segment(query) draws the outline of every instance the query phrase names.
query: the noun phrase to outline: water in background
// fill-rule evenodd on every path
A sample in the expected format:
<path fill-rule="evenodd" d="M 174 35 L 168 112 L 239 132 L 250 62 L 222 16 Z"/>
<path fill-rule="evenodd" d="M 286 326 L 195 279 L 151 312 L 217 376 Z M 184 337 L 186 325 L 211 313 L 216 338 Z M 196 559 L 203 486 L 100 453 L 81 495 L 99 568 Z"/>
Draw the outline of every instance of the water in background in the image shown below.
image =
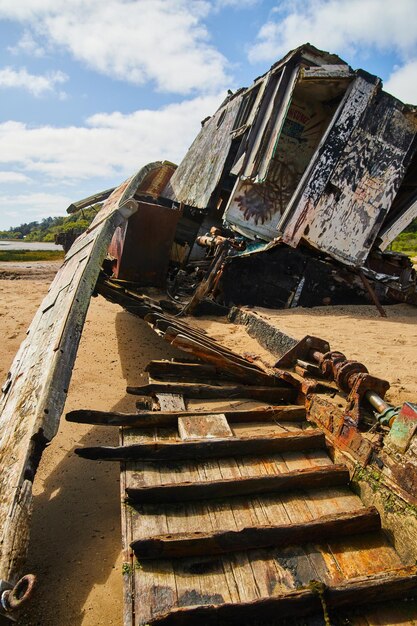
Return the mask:
<path fill-rule="evenodd" d="M 35 251 L 50 250 L 55 250 L 62 251 L 63 249 L 61 245 L 57 245 L 53 243 L 47 242 L 27 242 L 20 240 L 0 240 L 0 250 L 16 250 L 20 251 L 25 250 Z"/>

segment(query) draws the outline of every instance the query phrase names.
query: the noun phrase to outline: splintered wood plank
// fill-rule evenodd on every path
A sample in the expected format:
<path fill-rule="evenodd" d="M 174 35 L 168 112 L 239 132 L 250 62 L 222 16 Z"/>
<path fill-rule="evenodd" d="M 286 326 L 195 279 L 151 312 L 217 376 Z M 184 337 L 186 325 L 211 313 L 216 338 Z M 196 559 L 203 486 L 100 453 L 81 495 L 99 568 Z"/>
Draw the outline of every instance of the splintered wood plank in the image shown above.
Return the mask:
<path fill-rule="evenodd" d="M 233 581 L 236 586 L 237 592 L 237 601 L 243 601 L 260 597 L 260 593 L 253 570 L 251 566 L 250 558 L 247 552 L 236 552 L 233 554 L 222 557 L 223 571 L 224 569 L 229 586 L 233 586 Z M 227 501 L 219 502 L 214 501 L 207 505 L 214 531 L 218 531 L 225 527 L 235 529 L 239 528 L 235 513 L 236 505 Z M 199 474 L 201 479 L 217 479 L 222 477 L 222 472 L 221 468 L 224 461 L 212 460 L 199 464 Z"/>
<path fill-rule="evenodd" d="M 139 486 L 126 488 L 127 495 L 134 501 L 146 503 L 185 501 L 218 498 L 226 498 L 245 495 L 268 494 L 304 488 L 319 488 L 324 486 L 328 487 L 348 483 L 349 479 L 349 472 L 344 465 L 331 465 L 326 467 L 307 468 L 302 470 L 297 470 L 283 474 L 278 474 L 255 476 L 235 476 L 231 478 L 199 481 L 198 479 L 186 482 L 162 484 L 155 486 Z"/>
<path fill-rule="evenodd" d="M 283 570 L 290 572 L 294 582 L 293 586 L 306 584 L 311 580 L 319 578 L 316 568 L 303 546 L 298 546 L 294 546 L 273 549 L 272 554 L 276 562 L 276 566 L 279 572 Z M 267 495 L 257 501 L 256 512 L 262 511 L 267 523 L 272 524 L 280 523 L 289 525 L 309 520 L 312 517 L 301 517 L 287 507 L 287 501 L 303 501 L 303 491 L 292 490 L 287 493 L 276 495 Z M 267 475 L 277 474 L 286 477 L 289 472 L 282 455 L 276 455 L 262 459 L 262 466 Z M 242 475 L 253 475 L 253 466 L 247 464 L 238 459 L 238 465 Z M 299 451 L 298 456 L 304 458 L 305 453 Z"/>
<path fill-rule="evenodd" d="M 216 354 L 226 358 L 236 364 L 240 365 L 256 374 L 260 372 L 264 373 L 257 364 L 249 361 L 239 354 L 226 347 L 207 335 L 203 335 L 196 333 L 194 328 L 188 325 L 180 327 L 176 321 L 167 327 L 163 335 L 164 339 L 170 343 L 174 342 L 177 337 L 197 341 L 200 350 L 206 348 L 210 350 L 214 350 Z M 212 363 L 211 357 L 208 361 L 216 366 L 216 363 Z M 201 360 L 206 360 L 202 355 Z M 199 358 L 196 353 L 195 358 Z M 190 350 L 183 350 L 187 352 Z"/>
<path fill-rule="evenodd" d="M 122 502 L 122 518 L 125 522 L 122 526 L 122 535 L 124 547 L 124 560 L 128 565 L 124 572 L 125 612 L 125 620 L 130 614 L 132 622 L 126 621 L 127 626 L 136 626 L 136 624 L 145 624 L 154 616 L 159 614 L 162 610 L 167 611 L 176 604 L 176 586 L 174 572 L 171 561 L 159 560 L 157 569 L 146 563 L 139 563 L 130 547 L 133 536 L 148 536 L 154 532 L 168 532 L 164 510 L 153 510 L 151 515 L 140 507 L 133 507 Z M 127 486 L 133 482 L 137 483 L 138 477 L 145 482 L 150 481 L 154 484 L 160 482 L 158 468 L 153 465 L 149 467 L 147 472 L 143 471 L 143 464 L 130 461 L 125 464 L 121 474 L 121 485 Z M 149 430 L 145 435 L 139 431 L 135 431 L 124 429 L 121 433 L 121 443 L 128 444 L 132 441 L 149 438 Z M 136 602 L 139 597 L 141 602 Z"/>
<path fill-rule="evenodd" d="M 207 626 L 217 626 L 222 623 L 231 626 L 239 626 L 243 623 L 248 624 L 258 624 L 270 620 L 277 620 L 277 616 L 294 617 L 310 616 L 322 612 L 321 602 L 318 593 L 309 589 L 301 589 L 288 592 L 284 594 L 237 604 L 227 604 L 192 607 L 181 609 L 174 609 L 164 615 L 150 621 L 150 626 L 186 626 L 200 624 Z M 330 609 L 341 609 L 351 606 L 358 606 L 365 605 L 383 600 L 395 600 L 417 593 L 417 574 L 415 566 L 384 572 L 370 576 L 351 579 L 336 586 L 331 586 L 326 589 L 326 606 Z"/>
<path fill-rule="evenodd" d="M 139 174 L 127 180 L 112 193 L 85 233 L 78 238 L 66 256 L 34 318 L 14 360 L 1 394 L 0 405 L 0 579 L 15 581 L 20 577 L 26 557 L 32 504 L 32 483 L 42 453 L 46 445 L 56 434 L 64 405 L 85 318 L 93 291 L 114 230 L 136 211 L 137 204 L 133 197 L 144 176 L 142 169 Z"/>
<path fill-rule="evenodd" d="M 171 345 L 188 353 L 191 353 L 195 357 L 208 362 L 216 367 L 217 370 L 232 376 L 236 379 L 251 385 L 263 385 L 274 384 L 275 378 L 254 367 L 248 367 L 249 363 L 245 364 L 236 362 L 236 359 L 228 358 L 225 354 L 195 339 L 179 334 L 171 341 Z"/>
<path fill-rule="evenodd" d="M 234 435 L 230 427 L 224 414 L 213 414 L 200 417 L 195 415 L 190 417 L 186 416 L 180 417 L 178 419 L 178 427 L 180 438 L 183 440 L 203 438 L 218 438 L 233 437 Z"/>
<path fill-rule="evenodd" d="M 209 458 L 245 455 L 252 454 L 262 454 L 290 450 L 305 450 L 324 447 L 325 441 L 323 433 L 315 431 L 306 431 L 300 430 L 289 433 L 281 433 L 264 437 L 229 438 L 223 439 L 178 442 L 174 441 L 165 442 L 160 440 L 152 443 L 135 444 L 116 447 L 94 447 L 76 448 L 75 452 L 81 457 L 96 460 L 118 461 L 127 459 L 161 461 L 165 460 L 174 461 L 191 460 L 197 458 Z"/>
<path fill-rule="evenodd" d="M 229 589 L 229 584 L 220 559 L 208 554 L 201 557 L 181 560 L 181 563 L 174 563 L 178 597 L 178 605 L 183 606 L 198 604 L 206 604 L 228 602 L 233 601 L 233 593 Z M 166 506 L 167 524 L 171 533 L 186 531 L 189 527 L 206 528 L 212 528 L 210 514 L 204 505 L 187 505 L 185 508 L 182 502 L 176 510 Z M 193 479 L 198 479 L 198 472 L 195 463 L 187 463 L 187 473 Z M 179 485 L 183 479 L 183 473 L 177 472 L 173 476 Z"/>
<path fill-rule="evenodd" d="M 286 545 L 298 545 L 307 542 L 347 535 L 362 534 L 380 529 L 380 520 L 378 512 L 374 507 L 348 513 L 344 513 L 320 517 L 312 521 L 302 524 L 259 526 L 246 527 L 237 531 L 227 530 L 211 533 L 200 531 L 193 533 L 188 532 L 153 536 L 147 539 L 134 540 L 131 545 L 139 559 L 172 558 L 199 556 L 207 554 L 219 554 L 246 549 L 255 549 Z"/>
<path fill-rule="evenodd" d="M 275 572 L 274 562 L 267 558 L 260 559 L 255 552 L 241 551 L 222 557 L 223 568 L 230 591 L 238 594 L 236 601 L 252 599 L 269 593 L 266 588 L 262 586 L 262 581 L 271 579 L 270 569 Z M 246 524 L 254 524 L 254 519 L 251 512 L 251 505 L 241 499 L 233 502 L 226 499 L 212 501 L 206 504 L 214 532 L 218 532 L 225 528 L 239 530 L 243 514 Z M 206 482 L 225 479 L 231 479 L 229 468 L 234 459 L 216 459 L 199 462 L 197 466 L 200 478 Z"/>
<path fill-rule="evenodd" d="M 139 411 L 133 414 L 87 410 L 78 410 L 69 412 L 66 416 L 67 421 L 79 423 L 140 428 L 160 426 L 176 426 L 179 417 L 195 415 L 200 418 L 207 415 L 211 415 L 217 411 L 202 410 L 194 411 L 191 407 L 190 411 Z M 286 406 L 270 406 L 247 409 L 226 410 L 222 412 L 226 417 L 229 423 L 264 422 L 277 423 L 283 421 L 286 425 L 290 422 L 299 422 L 305 419 L 306 412 L 304 407 L 296 405 L 288 405 Z"/>
<path fill-rule="evenodd" d="M 166 360 L 153 360 L 147 365 L 145 369 L 153 379 L 157 379 L 165 381 L 182 381 L 189 382 L 204 381 L 210 378 L 215 378 L 217 374 L 217 370 L 213 365 L 196 363 L 184 363 Z"/>
<path fill-rule="evenodd" d="M 121 510 L 122 552 L 123 556 L 123 564 L 122 568 L 123 576 L 123 594 L 124 598 L 123 607 L 123 620 L 124 626 L 134 626 L 134 604 L 131 602 L 135 592 L 134 578 L 133 574 L 134 554 L 130 546 L 133 539 L 132 532 L 132 522 L 129 510 L 124 504 L 124 496 L 127 484 L 126 477 L 126 471 L 121 467 L 120 478 Z M 123 432 L 120 433 L 120 442 L 123 446 Z"/>
<path fill-rule="evenodd" d="M 245 553 L 236 553 L 233 558 L 241 561 L 245 558 L 244 565 L 248 562 L 254 578 L 257 597 L 264 597 L 295 587 L 295 581 L 294 572 L 277 561 L 274 551 L 262 549 L 258 549 Z M 237 528 L 243 528 L 248 525 L 265 524 L 269 522 L 267 512 L 263 506 L 265 496 L 261 498 L 253 497 L 231 501 L 230 504 Z M 238 480 L 245 477 L 253 477 L 259 475 L 263 465 L 263 461 L 256 457 L 247 457 L 243 463 L 241 459 L 223 459 L 218 462 L 222 477 Z M 283 509 L 279 510 L 278 504 L 276 515 L 271 523 L 288 523 L 288 519 Z M 241 601 L 251 600 L 245 588 L 241 591 Z M 275 501 L 280 499 L 274 497 Z"/>
<path fill-rule="evenodd" d="M 188 383 L 151 383 L 146 385 L 135 387 L 128 386 L 126 390 L 129 394 L 144 396 L 157 395 L 162 393 L 177 394 L 181 394 L 186 398 L 210 399 L 227 398 L 249 398 L 261 401 L 277 403 L 289 403 L 294 401 L 297 393 L 295 388 L 291 388 L 283 386 L 270 387 L 268 386 L 253 386 L 237 384 L 219 385 L 220 386 Z"/>

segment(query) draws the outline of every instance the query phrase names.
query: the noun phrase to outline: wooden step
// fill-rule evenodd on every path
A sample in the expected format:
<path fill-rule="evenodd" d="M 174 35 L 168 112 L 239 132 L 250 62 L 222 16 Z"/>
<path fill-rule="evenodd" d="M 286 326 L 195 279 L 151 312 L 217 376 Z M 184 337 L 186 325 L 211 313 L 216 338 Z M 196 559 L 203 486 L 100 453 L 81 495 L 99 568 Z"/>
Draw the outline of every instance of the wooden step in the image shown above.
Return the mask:
<path fill-rule="evenodd" d="M 177 426 L 179 417 L 190 416 L 194 415 L 199 418 L 214 414 L 214 411 L 199 411 L 195 413 L 191 411 L 142 411 L 133 414 L 87 410 L 78 410 L 67 413 L 66 420 L 70 422 L 114 426 L 124 426 L 142 428 L 147 428 Z M 299 422 L 305 419 L 306 411 L 304 407 L 296 405 L 271 406 L 231 411 L 222 411 L 229 423 L 251 422 L 272 423 L 281 421 L 286 422 Z"/>
<path fill-rule="evenodd" d="M 380 530 L 380 517 L 375 507 L 369 507 L 350 512 L 324 516 L 302 523 L 250 527 L 237 530 L 230 530 L 206 532 L 164 534 L 134 541 L 130 544 L 139 560 L 192 557 L 220 554 L 245 550 L 304 544 L 308 542 L 314 542 Z"/>
<path fill-rule="evenodd" d="M 349 484 L 349 470 L 343 465 L 324 466 L 310 467 L 305 469 L 290 471 L 286 473 L 253 477 L 243 477 L 228 479 L 222 479 L 210 481 L 199 481 L 180 483 L 171 483 L 152 486 L 130 487 L 126 488 L 126 493 L 130 499 L 140 503 L 170 503 L 234 497 L 236 496 L 278 493 L 292 490 L 331 487 Z"/>
<path fill-rule="evenodd" d="M 152 383 L 137 387 L 127 387 L 126 391 L 130 394 L 144 396 L 155 395 L 159 393 L 165 393 L 180 394 L 187 398 L 214 399 L 219 398 L 245 398 L 268 402 L 279 403 L 289 403 L 295 400 L 297 393 L 296 388 L 282 387 L 248 386 L 244 385 L 222 385 L 217 386 L 201 384 L 183 383 L 169 384 L 171 383 Z"/>
<path fill-rule="evenodd" d="M 268 597 L 246 602 L 202 605 L 173 608 L 165 614 L 151 618 L 148 622 L 149 626 L 217 626 L 221 625 L 234 626 L 255 626 L 270 620 L 277 620 L 278 616 L 287 617 L 304 617 L 324 613 L 319 593 L 323 588 L 326 606 L 328 610 L 336 609 L 357 610 L 357 607 L 373 603 L 403 599 L 417 596 L 417 570 L 416 565 L 395 570 L 386 571 L 370 576 L 353 578 L 335 586 L 326 587 L 312 581 L 312 588 L 298 589 L 281 595 Z"/>
<path fill-rule="evenodd" d="M 158 440 L 144 443 L 115 447 L 92 447 L 76 448 L 75 453 L 82 457 L 95 460 L 104 460 L 119 461 L 129 459 L 147 461 L 173 461 L 194 460 L 202 458 L 215 458 L 250 455 L 258 455 L 288 451 L 296 451 L 323 448 L 325 444 L 324 433 L 310 429 L 294 431 L 286 433 L 271 434 L 267 436 L 230 438 L 222 439 L 210 439 L 195 441 L 174 441 Z"/>

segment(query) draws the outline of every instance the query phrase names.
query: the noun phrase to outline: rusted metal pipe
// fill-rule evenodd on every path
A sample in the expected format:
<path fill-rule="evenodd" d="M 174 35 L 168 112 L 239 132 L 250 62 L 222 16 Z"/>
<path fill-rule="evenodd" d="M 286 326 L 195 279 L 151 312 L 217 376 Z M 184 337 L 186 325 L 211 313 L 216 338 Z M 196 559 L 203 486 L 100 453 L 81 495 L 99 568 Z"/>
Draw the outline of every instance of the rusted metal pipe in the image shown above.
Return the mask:
<path fill-rule="evenodd" d="M 326 353 L 316 350 L 310 352 L 313 359 L 318 362 L 324 374 L 331 374 L 341 389 L 347 391 L 353 388 L 356 379 L 361 371 L 367 373 L 367 369 L 363 365 L 358 362 L 352 361 L 348 361 L 342 353 L 333 352 Z M 367 389 L 363 396 L 371 405 L 375 409 L 377 421 L 383 425 L 391 427 L 398 414 L 401 407 L 394 407 L 382 399 L 380 395 L 373 390 Z"/>
<path fill-rule="evenodd" d="M 369 390 L 365 392 L 365 396 L 368 401 L 375 409 L 379 413 L 383 413 L 389 409 L 394 408 L 387 403 L 374 391 Z"/>
<path fill-rule="evenodd" d="M 33 589 L 36 583 L 36 578 L 32 573 L 24 576 L 13 586 L 6 581 L 0 580 L 0 615 L 5 616 L 11 620 L 15 621 L 14 613 L 23 607 L 22 606 L 28 602 L 32 595 Z"/>

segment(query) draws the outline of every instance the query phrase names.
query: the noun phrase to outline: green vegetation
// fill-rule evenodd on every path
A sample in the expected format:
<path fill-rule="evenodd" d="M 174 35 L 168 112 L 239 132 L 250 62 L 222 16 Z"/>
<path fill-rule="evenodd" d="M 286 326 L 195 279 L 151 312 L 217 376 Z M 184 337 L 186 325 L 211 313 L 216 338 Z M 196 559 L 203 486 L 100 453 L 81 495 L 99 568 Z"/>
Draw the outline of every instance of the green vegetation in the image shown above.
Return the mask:
<path fill-rule="evenodd" d="M 391 249 L 395 251 L 400 252 L 412 257 L 417 256 L 417 219 L 416 219 L 392 242 Z"/>
<path fill-rule="evenodd" d="M 0 231 L 0 239 L 23 240 L 30 242 L 54 242 L 56 234 L 74 231 L 77 235 L 82 233 L 90 225 L 101 205 L 97 204 L 92 207 L 78 211 L 66 217 L 49 217 L 44 219 L 40 222 L 36 221 L 22 224 L 20 226 L 12 228 L 6 231 Z"/>
<path fill-rule="evenodd" d="M 21 262 L 44 261 L 51 261 L 61 259 L 64 257 L 64 250 L 43 250 L 39 251 L 25 250 L 5 250 L 7 251 L 0 250 L 0 262 L 8 261 L 13 262 Z"/>
<path fill-rule="evenodd" d="M 393 241 L 391 249 L 395 251 L 400 252 L 412 257 L 417 256 L 417 232 L 413 233 L 409 233 L 403 232 Z"/>

